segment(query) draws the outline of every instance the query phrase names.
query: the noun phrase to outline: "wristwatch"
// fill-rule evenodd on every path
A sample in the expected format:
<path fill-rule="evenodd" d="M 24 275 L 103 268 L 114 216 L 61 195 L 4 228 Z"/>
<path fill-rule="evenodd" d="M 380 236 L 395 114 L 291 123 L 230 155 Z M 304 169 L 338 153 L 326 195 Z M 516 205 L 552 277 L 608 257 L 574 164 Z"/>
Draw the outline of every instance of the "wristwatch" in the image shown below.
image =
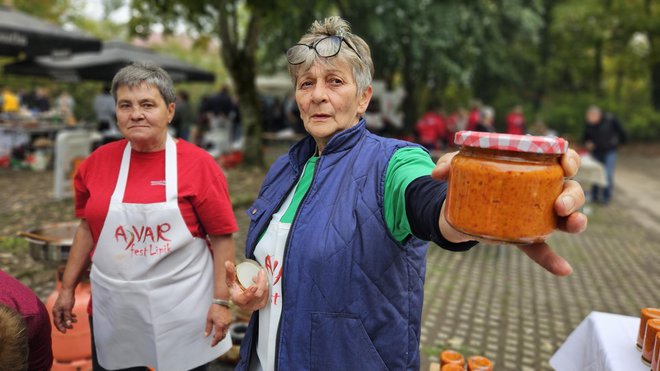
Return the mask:
<path fill-rule="evenodd" d="M 231 306 L 231 302 L 230 300 L 220 299 L 214 298 L 212 302 L 214 304 L 215 304 L 228 308 L 229 310 Z"/>

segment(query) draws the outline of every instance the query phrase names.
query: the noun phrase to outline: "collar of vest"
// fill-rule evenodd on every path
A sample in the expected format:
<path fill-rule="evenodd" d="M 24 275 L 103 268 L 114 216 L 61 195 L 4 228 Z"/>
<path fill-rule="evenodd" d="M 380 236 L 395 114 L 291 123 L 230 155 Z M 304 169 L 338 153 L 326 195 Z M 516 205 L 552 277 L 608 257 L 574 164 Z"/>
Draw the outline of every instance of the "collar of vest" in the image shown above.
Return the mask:
<path fill-rule="evenodd" d="M 352 147 L 356 145 L 366 132 L 366 123 L 363 117 L 355 126 L 342 131 L 334 135 L 326 145 L 323 151 L 323 156 L 351 149 Z M 289 161 L 294 168 L 299 171 L 314 153 L 316 149 L 316 143 L 312 136 L 310 134 L 294 145 L 289 151 Z"/>

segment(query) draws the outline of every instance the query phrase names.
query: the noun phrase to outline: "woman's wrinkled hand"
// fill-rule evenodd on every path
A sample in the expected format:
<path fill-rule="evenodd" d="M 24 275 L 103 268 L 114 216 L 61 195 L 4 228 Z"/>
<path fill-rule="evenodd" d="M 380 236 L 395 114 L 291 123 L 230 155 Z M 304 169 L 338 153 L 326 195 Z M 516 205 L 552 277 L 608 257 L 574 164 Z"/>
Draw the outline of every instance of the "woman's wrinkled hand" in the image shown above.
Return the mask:
<path fill-rule="evenodd" d="M 76 314 L 72 312 L 75 302 L 75 294 L 73 290 L 68 290 L 62 289 L 59 294 L 52 309 L 53 322 L 57 330 L 62 333 L 66 333 L 68 329 L 73 329 L 73 323 L 77 322 Z"/>
<path fill-rule="evenodd" d="M 581 185 L 575 181 L 568 179 L 564 182 L 563 190 L 555 202 L 554 207 L 559 218 L 558 229 L 570 233 L 581 233 L 586 229 L 588 222 L 586 216 L 579 211 L 586 201 Z M 537 263 L 553 274 L 560 276 L 566 276 L 572 272 L 572 268 L 566 260 L 552 251 L 550 247 L 544 242 L 526 245 L 516 246 Z M 561 159 L 561 164 L 566 178 L 571 178 L 577 174 L 580 166 L 580 157 L 574 150 L 570 149 Z M 452 228 L 446 221 L 443 206 L 439 221 L 442 234 L 451 242 L 461 242 L 474 239 Z M 431 176 L 438 180 L 447 180 L 451 161 L 458 152 L 453 152 L 444 155 L 438 160 Z"/>
<path fill-rule="evenodd" d="M 230 292 L 230 297 L 233 303 L 238 306 L 241 310 L 252 312 L 264 308 L 268 302 L 270 295 L 266 272 L 261 268 L 257 276 L 253 280 L 254 284 L 244 289 L 240 287 L 237 281 L 235 265 L 229 261 L 225 261 L 226 275 L 226 282 Z"/>
<path fill-rule="evenodd" d="M 230 309 L 220 305 L 212 304 L 208 311 L 205 332 L 205 337 L 207 337 L 213 332 L 213 337 L 211 345 L 212 347 L 216 346 L 219 342 L 227 336 L 232 319 L 232 314 Z"/>

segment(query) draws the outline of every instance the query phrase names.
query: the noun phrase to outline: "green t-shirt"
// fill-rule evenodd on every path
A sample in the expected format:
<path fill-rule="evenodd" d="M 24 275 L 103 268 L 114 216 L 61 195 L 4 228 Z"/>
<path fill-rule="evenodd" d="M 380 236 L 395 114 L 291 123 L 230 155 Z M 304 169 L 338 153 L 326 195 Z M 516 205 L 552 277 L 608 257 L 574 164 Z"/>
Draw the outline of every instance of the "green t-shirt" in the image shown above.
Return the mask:
<path fill-rule="evenodd" d="M 406 147 L 396 151 L 390 160 L 386 174 L 384 196 L 384 212 L 386 224 L 392 235 L 398 241 L 402 241 L 412 234 L 406 212 L 405 195 L 406 188 L 414 180 L 422 176 L 430 175 L 435 166 L 428 153 L 417 147 Z M 280 221 L 286 223 L 292 223 L 299 205 L 310 186 L 314 175 L 315 165 L 319 157 L 314 155 L 308 161 L 294 193 L 291 203 Z"/>
<path fill-rule="evenodd" d="M 316 164 L 320 156 L 313 156 L 308 161 L 305 166 L 303 173 L 295 189 L 293 197 L 289 206 L 285 213 L 281 216 L 280 222 L 287 223 L 292 223 L 298 208 L 301 202 L 312 182 Z"/>

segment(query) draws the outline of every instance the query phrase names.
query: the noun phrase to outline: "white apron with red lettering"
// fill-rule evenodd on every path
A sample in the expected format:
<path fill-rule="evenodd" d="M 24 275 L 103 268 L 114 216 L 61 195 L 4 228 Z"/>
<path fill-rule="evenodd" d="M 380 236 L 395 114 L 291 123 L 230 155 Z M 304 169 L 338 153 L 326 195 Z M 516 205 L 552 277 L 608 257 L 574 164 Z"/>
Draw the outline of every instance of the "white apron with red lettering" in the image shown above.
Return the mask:
<path fill-rule="evenodd" d="M 99 362 L 106 370 L 146 365 L 161 371 L 178 371 L 192 369 L 219 357 L 231 347 L 230 337 L 226 336 L 215 348 L 210 345 L 211 337 L 204 338 L 205 323 L 213 295 L 213 264 L 205 240 L 192 236 L 178 207 L 177 169 L 176 144 L 168 135 L 165 152 L 166 160 L 166 201 L 161 203 L 143 204 L 122 203 L 127 182 L 131 153 L 130 143 L 126 144 L 116 187 L 112 196 L 108 213 L 94 253 L 91 273 L 94 335 Z"/>

